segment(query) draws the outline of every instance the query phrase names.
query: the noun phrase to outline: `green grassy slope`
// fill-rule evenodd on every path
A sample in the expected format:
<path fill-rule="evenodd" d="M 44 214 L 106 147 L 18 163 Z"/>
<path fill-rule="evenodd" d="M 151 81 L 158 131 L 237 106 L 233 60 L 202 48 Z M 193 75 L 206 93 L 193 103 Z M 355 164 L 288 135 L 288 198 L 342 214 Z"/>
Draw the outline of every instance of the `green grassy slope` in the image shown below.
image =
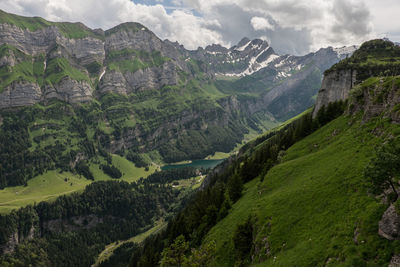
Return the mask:
<path fill-rule="evenodd" d="M 100 39 L 104 37 L 96 33 L 81 23 L 59 22 L 51 22 L 39 17 L 25 17 L 12 14 L 0 10 L 0 24 L 4 23 L 16 26 L 22 29 L 27 29 L 31 31 L 35 31 L 43 29 L 52 26 L 56 26 L 65 37 L 77 39 L 80 38 L 88 37 L 88 36 Z"/>
<path fill-rule="evenodd" d="M 8 213 L 15 209 L 43 201 L 50 201 L 56 199 L 58 196 L 84 190 L 85 186 L 93 182 L 74 173 L 66 172 L 60 173 L 54 170 L 35 177 L 27 182 L 27 186 L 20 186 L 10 187 L 0 190 L 0 214 Z M 138 168 L 131 162 L 124 158 L 117 155 L 113 155 L 113 164 L 124 174 L 119 180 L 130 182 L 136 181 L 143 176 L 145 178 L 154 172 L 156 168 L 154 166 L 150 166 L 148 171 L 145 171 L 145 168 Z M 96 164 L 91 164 L 90 168 L 94 176 L 94 181 L 107 180 L 114 180 L 100 170 Z"/>
<path fill-rule="evenodd" d="M 349 266 L 382 266 L 390 261 L 391 251 L 400 249 L 399 242 L 390 242 L 378 236 L 378 222 L 385 208 L 382 204 L 368 193 L 368 185 L 363 175 L 363 170 L 373 153 L 373 148 L 398 127 L 378 119 L 362 125 L 357 121 L 342 116 L 291 147 L 284 157 L 282 163 L 272 168 L 265 177 L 263 182 L 256 178 L 245 185 L 245 192 L 241 199 L 234 204 L 230 214 L 215 226 L 208 234 L 204 243 L 214 240 L 217 242 L 217 255 L 215 264 L 219 266 L 234 266 L 233 233 L 238 224 L 243 224 L 249 216 L 255 217 L 255 248 L 252 252 L 254 259 L 253 264 L 260 266 L 328 266 L 332 265 Z M 374 128 L 385 129 L 387 134 L 379 137 L 370 134 Z"/>

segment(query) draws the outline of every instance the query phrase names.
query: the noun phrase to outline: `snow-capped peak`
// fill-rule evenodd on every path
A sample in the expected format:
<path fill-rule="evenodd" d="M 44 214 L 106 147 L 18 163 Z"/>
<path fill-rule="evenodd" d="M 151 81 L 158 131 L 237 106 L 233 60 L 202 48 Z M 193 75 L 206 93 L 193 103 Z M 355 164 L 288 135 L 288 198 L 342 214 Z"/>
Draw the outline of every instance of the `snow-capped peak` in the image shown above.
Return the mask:
<path fill-rule="evenodd" d="M 360 47 L 356 45 L 351 45 L 353 46 L 345 46 L 337 48 L 332 48 L 334 52 L 336 52 L 338 57 L 340 58 L 344 56 L 351 56 L 354 52 L 355 51 Z"/>

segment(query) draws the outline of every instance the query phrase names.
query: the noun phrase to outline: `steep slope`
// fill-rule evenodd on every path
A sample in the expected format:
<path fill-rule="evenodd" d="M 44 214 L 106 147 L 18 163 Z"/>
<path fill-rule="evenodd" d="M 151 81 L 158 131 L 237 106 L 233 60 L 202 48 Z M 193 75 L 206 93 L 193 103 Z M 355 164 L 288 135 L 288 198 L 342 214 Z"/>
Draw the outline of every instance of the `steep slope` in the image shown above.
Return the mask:
<path fill-rule="evenodd" d="M 332 67 L 326 74 L 339 70 L 349 71 L 349 66 L 357 68 L 357 80 L 348 94 L 329 99 L 316 113 L 310 112 L 274 131 L 270 131 L 242 148 L 236 157 L 231 158 L 215 170 L 206 180 L 206 185 L 170 223 L 167 230 L 156 238 L 149 238 L 141 248 L 132 250 L 131 266 L 149 266 L 156 263 L 177 260 L 172 254 L 185 247 L 179 245 L 186 240 L 188 246 L 196 248 L 184 258 L 190 263 L 199 256 L 210 266 L 273 266 L 384 266 L 397 261 L 400 247 L 398 241 L 399 204 L 390 202 L 396 200 L 395 193 L 389 185 L 380 187 L 383 193 L 379 196 L 370 178 L 364 171 L 375 156 L 375 148 L 390 142 L 399 142 L 399 129 L 398 125 L 400 78 L 397 74 L 398 70 L 397 48 L 393 43 L 380 40 L 374 40 L 366 43 L 349 58 Z M 319 97 L 330 94 L 326 91 L 339 89 L 341 76 L 337 76 L 336 85 L 321 91 Z M 357 62 L 361 54 L 367 61 Z M 398 177 L 393 182 L 397 188 Z"/>
<path fill-rule="evenodd" d="M 254 180 L 246 184 L 243 196 L 234 204 L 230 214 L 209 231 L 203 243 L 215 240 L 217 244 L 215 264 L 219 266 L 231 266 L 241 260 L 250 265 L 259 266 L 275 265 L 280 266 L 334 266 L 338 265 L 351 266 L 383 266 L 396 259 L 399 247 L 398 243 L 387 240 L 398 239 L 392 235 L 398 229 L 380 220 L 389 203 L 371 195 L 372 188 L 363 171 L 375 153 L 374 148 L 398 136 L 398 94 L 400 87 L 398 72 L 397 48 L 392 43 L 378 40 L 365 43 L 348 59 L 341 62 L 330 69 L 317 98 L 325 101 L 322 107 L 315 106 L 314 117 L 323 119 L 327 104 L 347 99 L 350 95 L 347 113 L 292 146 L 283 153 L 278 165 L 269 170 L 267 174 L 260 173 L 260 180 Z M 247 254 L 241 258 L 236 241 L 239 229 L 244 226 L 250 217 L 251 243 L 247 243 Z M 338 75 L 338 73 L 350 73 L 357 70 L 357 80 L 349 88 L 347 76 Z M 386 227 L 385 231 L 392 232 L 385 239 L 381 237 L 381 227 Z M 358 61 L 362 53 L 371 62 L 363 64 Z M 333 85 L 325 81 L 332 79 L 331 73 L 335 73 L 336 78 Z M 387 73 L 388 77 L 372 77 L 367 79 L 367 73 L 372 76 Z M 386 220 L 394 220 L 395 215 L 387 215 Z M 337 94 L 338 90 L 347 94 Z M 356 63 L 348 66 L 347 62 Z"/>
<path fill-rule="evenodd" d="M 207 243 L 213 240 L 217 243 L 216 266 L 233 266 L 235 261 L 234 235 L 238 225 L 244 224 L 250 216 L 252 220 L 253 242 L 250 246 L 249 259 L 252 264 L 262 266 L 274 265 L 279 266 L 334 266 L 338 265 L 355 266 L 366 264 L 373 266 L 383 266 L 389 262 L 394 248 L 392 244 L 378 235 L 378 222 L 385 208 L 381 203 L 368 194 L 370 188 L 363 174 L 364 169 L 374 152 L 374 148 L 399 129 L 393 125 L 380 123 L 376 120 L 370 122 L 366 125 L 360 126 L 359 121 L 342 116 L 288 149 L 278 165 L 272 168 L 265 177 L 261 177 L 262 181 L 256 179 L 246 184 L 243 196 L 232 208 L 230 214 L 210 230 L 203 242 Z M 377 127 L 386 133 L 379 138 L 370 133 Z"/>

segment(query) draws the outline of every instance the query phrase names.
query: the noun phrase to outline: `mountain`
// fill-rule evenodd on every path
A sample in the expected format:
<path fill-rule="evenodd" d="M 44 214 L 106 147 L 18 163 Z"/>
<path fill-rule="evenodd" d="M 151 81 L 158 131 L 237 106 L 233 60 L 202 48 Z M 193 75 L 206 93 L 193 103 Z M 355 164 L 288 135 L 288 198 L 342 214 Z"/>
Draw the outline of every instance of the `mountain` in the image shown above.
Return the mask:
<path fill-rule="evenodd" d="M 0 216 L 0 247 L 5 253 L 0 258 L 2 265 L 27 265 L 46 266 L 51 265 L 90 266 L 101 251 L 113 251 L 112 255 L 99 262 L 99 266 L 142 266 L 174 265 L 178 262 L 184 262 L 189 266 L 233 266 L 237 265 L 246 266 L 396 266 L 399 257 L 400 212 L 398 208 L 398 178 L 390 177 L 393 187 L 387 182 L 378 184 L 371 176 L 397 173 L 400 169 L 397 164 L 400 153 L 399 125 L 400 49 L 392 43 L 381 40 L 373 40 L 363 44 L 352 56 L 339 62 L 327 70 L 317 98 L 324 105 L 308 110 L 280 126 L 267 132 L 245 145 L 234 155 L 208 174 L 199 190 L 185 198 L 168 184 L 179 177 L 184 179 L 193 175 L 190 170 L 172 173 L 159 172 L 133 183 L 106 181 L 92 183 L 83 192 L 57 198 L 54 202 L 43 202 Z M 138 245 L 137 238 L 127 239 L 143 231 L 147 233 L 156 232 Z M 168 224 L 150 223 L 164 217 L 170 219 Z M 350 86 L 348 73 L 352 73 Z M 150 229 L 144 225 L 156 225 Z M 183 204 L 177 207 L 173 203 Z"/>
<path fill-rule="evenodd" d="M 320 85 L 323 71 L 351 52 L 353 48 L 337 50 L 329 47 L 301 57 L 276 55 L 266 41 L 244 39 L 236 46 L 229 49 L 216 45 L 193 51 L 186 50 L 180 44 L 161 40 L 144 26 L 137 23 L 124 23 L 106 31 L 99 29 L 92 30 L 80 23 L 57 23 L 38 18 L 22 17 L 0 11 L 0 119 L 3 123 L 0 134 L 3 138 L 1 159 L 7 167 L 0 174 L 0 187 L 25 184 L 27 180 L 45 171 L 55 169 L 74 170 L 79 161 L 89 163 L 99 156 L 105 159 L 109 153 L 116 154 L 129 158 L 139 166 L 147 166 L 153 162 L 173 162 L 203 158 L 217 151 L 229 152 L 251 131 L 261 132 L 303 111 L 313 104 L 315 95 Z M 15 146 L 15 135 L 21 140 L 19 146 Z M 26 159 L 23 163 L 17 159 L 22 157 Z"/>
<path fill-rule="evenodd" d="M 182 260 L 186 260 L 189 264 L 201 260 L 209 266 L 320 266 L 396 266 L 399 258 L 399 228 L 400 212 L 398 208 L 398 162 L 400 141 L 399 132 L 400 49 L 391 42 L 380 40 L 373 40 L 363 44 L 352 56 L 339 62 L 326 71 L 323 84 L 317 98 L 319 105 L 278 128 L 268 132 L 243 147 L 238 154 L 223 163 L 208 176 L 204 186 L 171 222 L 165 231 L 145 241 L 140 248 L 131 249 L 130 266 L 149 266 L 178 260 L 176 252 L 182 251 Z M 121 254 L 116 253 L 109 261 L 116 263 Z"/>
<path fill-rule="evenodd" d="M 37 18 L 27 18 L 1 12 L 0 17 L 0 186 L 0 266 L 90 266 L 96 262 L 100 266 L 174 266 L 178 261 L 193 266 L 245 266 L 249 265 L 310 266 L 321 265 L 382 266 L 399 261 L 399 217 L 397 195 L 398 154 L 400 150 L 398 142 L 400 51 L 393 43 L 381 40 L 366 42 L 360 47 L 324 48 L 304 56 L 277 55 L 266 41 L 244 39 L 231 49 L 215 45 L 193 51 L 186 50 L 180 44 L 161 40 L 141 24 L 125 23 L 106 31 L 90 29 L 79 23 L 56 23 Z M 158 164 L 205 157 L 216 151 L 230 151 L 251 131 L 265 131 L 210 172 L 188 168 L 157 171 Z M 386 180 L 388 171 L 395 171 Z"/>

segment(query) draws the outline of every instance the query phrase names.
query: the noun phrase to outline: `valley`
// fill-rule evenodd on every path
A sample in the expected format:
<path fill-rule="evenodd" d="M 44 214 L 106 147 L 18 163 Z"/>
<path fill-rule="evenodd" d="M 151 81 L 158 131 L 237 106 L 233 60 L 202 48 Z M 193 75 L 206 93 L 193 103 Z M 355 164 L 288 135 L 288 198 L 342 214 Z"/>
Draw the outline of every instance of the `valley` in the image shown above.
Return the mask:
<path fill-rule="evenodd" d="M 53 22 L 37 17 L 24 17 L 0 11 L 0 266 L 163 266 L 392 266 L 400 257 L 400 204 L 398 197 L 400 170 L 400 129 L 400 46 L 386 39 L 369 40 L 360 46 L 322 48 L 304 55 L 278 55 L 266 40 L 245 38 L 230 47 L 214 44 L 190 50 L 176 42 L 161 39 L 142 24 L 127 21 L 107 30 L 90 28 L 81 23 Z"/>

